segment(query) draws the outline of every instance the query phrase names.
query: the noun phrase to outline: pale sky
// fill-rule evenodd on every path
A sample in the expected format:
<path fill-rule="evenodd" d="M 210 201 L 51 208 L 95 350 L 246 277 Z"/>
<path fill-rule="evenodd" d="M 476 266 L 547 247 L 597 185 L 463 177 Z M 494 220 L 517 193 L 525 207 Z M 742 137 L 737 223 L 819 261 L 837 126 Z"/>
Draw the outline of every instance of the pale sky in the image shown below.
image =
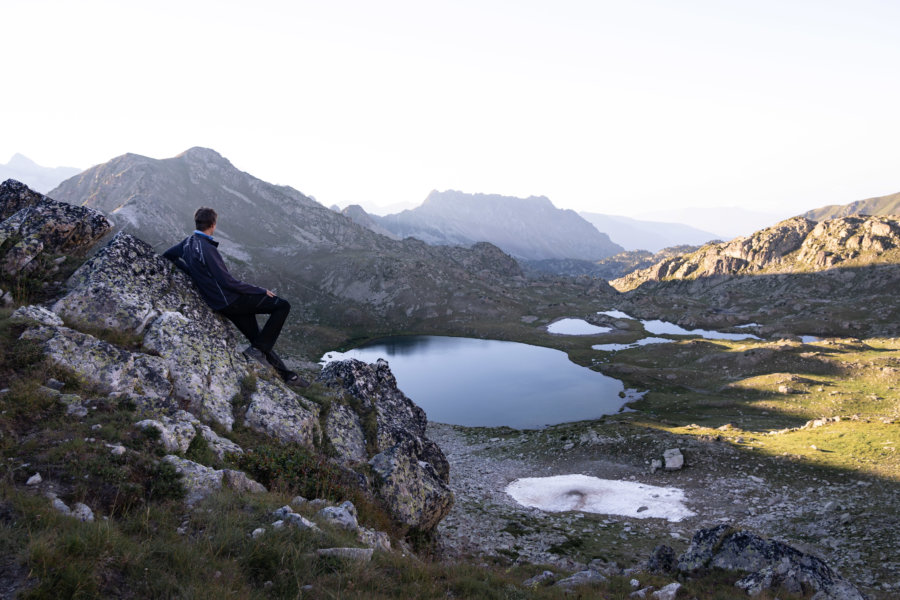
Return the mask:
<path fill-rule="evenodd" d="M 127 152 L 165 159 L 195 145 L 214 148 L 243 170 L 268 181 L 292 186 L 328 205 L 417 205 L 432 189 L 549 197 L 557 207 L 631 216 L 679 206 L 737 206 L 769 212 L 792 212 L 900 191 L 900 2 L 865 0 L 582 0 L 190 1 L 3 0 L 0 163 L 19 152 L 45 166 L 89 167 Z"/>

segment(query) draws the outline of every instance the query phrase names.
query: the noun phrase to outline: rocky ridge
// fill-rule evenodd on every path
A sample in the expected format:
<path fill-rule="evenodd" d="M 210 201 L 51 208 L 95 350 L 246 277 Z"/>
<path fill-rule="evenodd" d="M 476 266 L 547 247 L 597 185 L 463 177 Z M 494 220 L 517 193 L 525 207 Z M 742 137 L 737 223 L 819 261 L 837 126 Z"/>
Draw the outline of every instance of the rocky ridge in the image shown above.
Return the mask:
<path fill-rule="evenodd" d="M 718 278 L 749 275 L 814 272 L 841 266 L 857 266 L 883 262 L 884 255 L 900 246 L 900 217 L 843 217 L 818 223 L 802 217 L 795 217 L 746 237 L 740 237 L 728 242 L 707 245 L 694 252 L 666 259 L 644 269 L 635 271 L 610 283 L 621 292 L 633 290 L 649 282 L 695 281 L 707 278 Z"/>
<path fill-rule="evenodd" d="M 869 215 L 900 215 L 900 192 L 889 195 L 862 200 L 843 205 L 829 205 L 803 213 L 802 217 L 817 221 L 839 217 Z"/>
<path fill-rule="evenodd" d="M 439 448 L 424 436 L 425 414 L 398 390 L 387 365 L 335 364 L 320 380 L 340 397 L 333 417 L 320 405 L 300 395 L 238 352 L 238 341 L 232 327 L 202 302 L 189 279 L 143 241 L 121 231 L 73 274 L 67 284 L 67 293 L 49 306 L 25 306 L 18 309 L 11 320 L 28 324 L 20 338 L 36 344 L 51 363 L 69 371 L 111 401 L 132 403 L 141 417 L 136 427 L 158 429 L 162 446 L 169 452 L 186 450 L 195 436 L 202 436 L 217 456 L 247 451 L 210 429 L 209 424 L 230 431 L 239 418 L 242 425 L 280 441 L 316 450 L 331 440 L 336 447 L 363 431 L 362 420 L 371 411 L 377 415 L 378 439 L 365 446 L 344 465 L 361 468 L 360 481 L 372 489 L 402 526 L 427 531 L 434 528 L 452 504 L 452 494 L 446 486 L 447 464 Z M 226 484 L 238 490 L 259 491 L 243 474 L 208 469 L 175 456 L 168 460 L 185 476 L 192 503 L 204 495 L 199 491 Z M 95 210 L 55 203 L 52 211 L 37 212 L 31 207 L 20 208 L 0 224 L 3 228 L 26 212 L 37 225 L 34 229 L 55 240 L 54 218 L 66 223 L 105 221 Z M 10 214 L 23 194 L 17 192 L 0 206 L 0 214 Z M 247 381 L 256 381 L 244 404 L 237 410 L 232 401 L 241 397 Z M 83 251 L 95 238 L 83 235 L 76 250 Z M 372 461 L 375 478 L 368 482 L 366 462 Z M 75 245 L 70 235 L 68 245 L 44 246 L 58 251 Z M 351 373 L 354 386 L 344 387 Z M 47 216 L 41 223 L 35 214 Z"/>

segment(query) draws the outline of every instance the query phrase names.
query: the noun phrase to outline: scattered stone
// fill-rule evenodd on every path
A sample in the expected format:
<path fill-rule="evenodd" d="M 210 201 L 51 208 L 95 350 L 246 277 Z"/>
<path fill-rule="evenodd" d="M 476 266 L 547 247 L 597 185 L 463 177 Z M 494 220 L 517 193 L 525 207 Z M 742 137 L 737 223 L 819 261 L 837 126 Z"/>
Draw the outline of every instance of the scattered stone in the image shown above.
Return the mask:
<path fill-rule="evenodd" d="M 60 499 L 54 496 L 51 503 L 53 508 L 65 515 L 71 516 L 72 512 L 70 508 Z"/>
<path fill-rule="evenodd" d="M 299 496 L 295 496 L 291 501 L 291 504 L 295 506 L 300 507 L 307 503 L 308 501 L 307 499 L 303 497 L 298 495 Z"/>
<path fill-rule="evenodd" d="M 569 588 L 582 585 L 607 581 L 607 578 L 599 572 L 592 570 L 583 570 L 569 577 L 556 582 L 555 585 L 562 587 Z"/>
<path fill-rule="evenodd" d="M 359 528 L 356 516 L 349 511 L 343 506 L 325 507 L 317 513 L 318 517 L 330 524 L 350 531 L 355 531 Z"/>
<path fill-rule="evenodd" d="M 370 562 L 373 554 L 374 550 L 370 548 L 328 548 L 316 550 L 316 554 L 321 557 L 334 557 L 359 562 Z"/>
<path fill-rule="evenodd" d="M 174 455 L 167 455 L 162 460 L 175 466 L 177 472 L 182 475 L 182 483 L 187 491 L 186 502 L 190 507 L 216 490 L 221 489 L 223 485 L 230 487 L 239 492 L 247 492 L 256 493 L 265 491 L 264 486 L 246 476 L 243 472 L 230 470 L 217 470 Z"/>
<path fill-rule="evenodd" d="M 223 472 L 223 484 L 228 487 L 238 492 L 257 493 L 264 493 L 268 490 L 262 484 L 252 479 L 243 472 L 226 468 Z"/>
<path fill-rule="evenodd" d="M 651 473 L 654 473 L 659 470 L 663 468 L 663 461 L 659 459 L 653 459 L 651 462 Z"/>
<path fill-rule="evenodd" d="M 45 382 L 45 386 L 49 388 L 54 389 L 58 391 L 61 391 L 65 385 L 65 383 L 54 378 L 50 378 Z M 54 313 L 49 313 L 52 314 Z"/>
<path fill-rule="evenodd" d="M 363 527 L 360 527 L 357 536 L 359 541 L 369 547 L 379 551 L 388 552 L 391 550 L 391 541 L 389 535 L 384 532 L 377 531 Z"/>
<path fill-rule="evenodd" d="M 94 522 L 94 513 L 88 506 L 82 503 L 75 503 L 71 510 L 71 516 L 83 522 Z"/>
<path fill-rule="evenodd" d="M 283 528 L 285 523 L 284 520 L 277 520 L 271 524 L 274 529 L 279 529 Z"/>
<path fill-rule="evenodd" d="M 635 579 L 631 579 L 629 583 L 632 588 L 636 590 L 640 587 L 640 584 L 639 580 Z"/>
<path fill-rule="evenodd" d="M 115 456 L 123 456 L 126 452 L 126 448 L 121 445 L 112 445 L 106 444 L 110 449 L 111 454 Z"/>
<path fill-rule="evenodd" d="M 653 592 L 651 597 L 655 600 L 675 600 L 678 591 L 681 587 L 680 583 L 675 582 L 665 586 L 657 591 Z"/>
<path fill-rule="evenodd" d="M 284 522 L 288 523 L 302 530 L 310 530 L 319 531 L 319 527 L 315 523 L 296 513 L 289 513 L 284 516 Z"/>
<path fill-rule="evenodd" d="M 778 541 L 765 539 L 746 531 L 735 530 L 727 524 L 713 528 L 700 530 L 693 536 L 690 546 L 678 561 L 678 570 L 689 573 L 701 568 L 716 568 L 749 573 L 734 585 L 755 596 L 766 589 L 776 590 L 783 585 L 790 589 L 805 585 L 821 593 L 823 598 L 839 598 L 843 600 L 864 600 L 862 594 L 851 584 L 845 580 L 820 559 L 803 553 L 788 545 Z"/>
<path fill-rule="evenodd" d="M 541 573 L 530 578 L 524 581 L 523 584 L 524 587 L 529 587 L 534 588 L 544 584 L 554 579 L 556 575 L 552 571 L 546 570 Z"/>
<path fill-rule="evenodd" d="M 669 471 L 674 470 L 680 470 L 684 464 L 684 458 L 680 450 L 681 449 L 669 449 L 664 452 L 663 457 L 665 464 L 665 470 Z"/>
<path fill-rule="evenodd" d="M 251 534 L 252 539 L 256 539 L 260 537 L 265 534 L 266 530 L 264 528 L 260 527 L 261 528 L 256 528 Z"/>
<path fill-rule="evenodd" d="M 42 476 L 38 473 L 36 473 L 27 479 L 26 485 L 30 486 L 39 485 L 42 481 Z"/>
<path fill-rule="evenodd" d="M 318 510 L 324 507 L 329 505 L 328 501 L 323 499 L 318 499 L 318 498 L 309 502 L 309 507 L 313 510 Z"/>

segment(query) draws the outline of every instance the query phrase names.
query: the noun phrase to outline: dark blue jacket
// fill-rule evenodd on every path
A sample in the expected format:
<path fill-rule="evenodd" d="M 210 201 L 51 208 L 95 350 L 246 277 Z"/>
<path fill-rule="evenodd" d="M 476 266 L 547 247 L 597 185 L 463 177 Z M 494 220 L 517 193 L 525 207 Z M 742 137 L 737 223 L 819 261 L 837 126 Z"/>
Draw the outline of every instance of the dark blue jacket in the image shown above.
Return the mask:
<path fill-rule="evenodd" d="M 234 302 L 242 295 L 247 294 L 254 295 L 267 293 L 264 288 L 242 282 L 234 278 L 228 271 L 221 256 L 217 250 L 218 242 L 202 233 L 197 232 L 167 250 L 162 254 L 193 279 L 205 301 L 213 310 L 221 310 Z"/>

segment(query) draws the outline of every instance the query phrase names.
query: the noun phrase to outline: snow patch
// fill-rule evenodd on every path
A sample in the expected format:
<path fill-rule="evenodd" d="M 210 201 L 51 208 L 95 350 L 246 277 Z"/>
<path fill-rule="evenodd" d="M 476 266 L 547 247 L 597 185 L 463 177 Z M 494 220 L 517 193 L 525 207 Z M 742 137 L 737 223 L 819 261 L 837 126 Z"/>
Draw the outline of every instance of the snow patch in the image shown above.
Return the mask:
<path fill-rule="evenodd" d="M 551 512 L 577 511 L 625 516 L 631 518 L 664 518 L 671 522 L 677 522 L 696 514 L 684 505 L 685 495 L 682 489 L 661 487 L 633 482 L 603 479 L 577 474 L 538 478 L 523 478 L 515 480 L 506 487 L 505 492 L 521 505 Z"/>
<path fill-rule="evenodd" d="M 566 318 L 555 322 L 547 326 L 547 330 L 549 333 L 565 335 L 589 335 L 609 332 L 611 329 L 607 327 L 603 327 L 591 324 L 581 319 Z"/>

